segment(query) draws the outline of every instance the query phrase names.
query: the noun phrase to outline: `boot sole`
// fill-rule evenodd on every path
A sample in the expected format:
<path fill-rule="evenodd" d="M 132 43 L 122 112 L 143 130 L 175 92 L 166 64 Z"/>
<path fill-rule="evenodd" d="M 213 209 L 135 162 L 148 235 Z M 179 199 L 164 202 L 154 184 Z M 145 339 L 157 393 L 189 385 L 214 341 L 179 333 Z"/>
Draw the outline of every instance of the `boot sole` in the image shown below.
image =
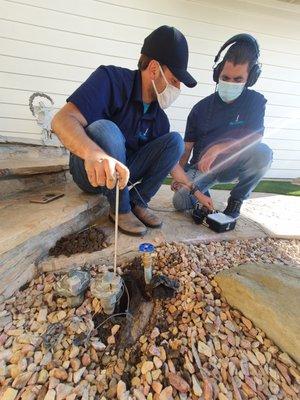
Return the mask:
<path fill-rule="evenodd" d="M 157 229 L 162 227 L 163 223 L 163 221 L 161 224 L 155 225 L 151 225 L 144 222 L 144 221 L 137 217 L 145 226 L 153 229 Z"/>
<path fill-rule="evenodd" d="M 136 217 L 137 218 L 147 227 L 149 228 L 156 229 L 161 228 L 163 224 L 163 222 L 159 223 L 161 224 L 152 225 L 145 222 L 134 213 L 134 211 L 132 211 L 133 213 Z"/>
<path fill-rule="evenodd" d="M 119 226 L 118 225 L 118 229 L 123 233 L 127 235 L 138 237 L 143 237 L 147 233 L 147 229 L 144 233 L 136 233 L 129 231 L 128 231 L 124 229 Z M 111 216 L 110 214 L 109 216 L 109 220 L 114 223 L 115 223 L 115 221 Z"/>

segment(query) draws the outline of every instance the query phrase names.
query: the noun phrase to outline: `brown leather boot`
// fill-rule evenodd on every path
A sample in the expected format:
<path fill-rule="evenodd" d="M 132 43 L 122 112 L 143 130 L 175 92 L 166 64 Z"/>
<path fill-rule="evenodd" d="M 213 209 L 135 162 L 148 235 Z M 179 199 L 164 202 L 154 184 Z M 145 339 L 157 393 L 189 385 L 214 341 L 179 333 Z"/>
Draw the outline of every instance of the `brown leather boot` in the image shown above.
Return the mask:
<path fill-rule="evenodd" d="M 124 233 L 129 235 L 138 236 L 142 236 L 146 234 L 147 230 L 146 226 L 131 212 L 128 212 L 130 213 L 119 214 L 118 223 L 119 230 Z M 115 221 L 115 217 L 114 213 L 110 210 L 109 217 L 113 222 Z"/>
<path fill-rule="evenodd" d="M 152 228 L 160 228 L 162 225 L 162 220 L 160 219 L 147 208 L 142 207 L 135 205 L 132 209 L 132 211 L 139 220 L 146 226 Z"/>

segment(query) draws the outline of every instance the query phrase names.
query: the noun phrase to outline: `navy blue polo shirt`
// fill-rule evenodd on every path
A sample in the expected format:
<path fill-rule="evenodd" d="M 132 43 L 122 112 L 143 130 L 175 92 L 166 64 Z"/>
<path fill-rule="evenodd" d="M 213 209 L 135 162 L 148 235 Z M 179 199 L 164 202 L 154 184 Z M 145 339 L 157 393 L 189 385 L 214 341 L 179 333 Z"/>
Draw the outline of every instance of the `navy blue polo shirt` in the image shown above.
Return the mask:
<path fill-rule="evenodd" d="M 167 115 L 159 106 L 157 101 L 152 102 L 149 107 L 145 107 L 142 98 L 141 73 L 137 70 L 131 70 L 124 68 L 113 66 L 99 66 L 88 78 L 66 101 L 75 104 L 87 121 L 88 125 L 100 119 L 106 119 L 114 122 L 119 128 L 125 137 L 127 149 L 135 152 L 146 143 L 169 132 L 170 126 Z"/>
<path fill-rule="evenodd" d="M 233 102 L 229 104 L 222 101 L 218 93 L 216 92 L 198 102 L 191 111 L 188 117 L 186 128 L 184 142 L 195 142 L 192 158 L 189 164 L 193 165 L 197 163 L 201 157 L 201 154 L 209 147 L 215 144 L 230 140 L 236 140 L 244 137 L 254 132 L 263 135 L 264 129 L 264 119 L 266 99 L 259 93 L 253 90 L 245 89 L 239 97 Z"/>

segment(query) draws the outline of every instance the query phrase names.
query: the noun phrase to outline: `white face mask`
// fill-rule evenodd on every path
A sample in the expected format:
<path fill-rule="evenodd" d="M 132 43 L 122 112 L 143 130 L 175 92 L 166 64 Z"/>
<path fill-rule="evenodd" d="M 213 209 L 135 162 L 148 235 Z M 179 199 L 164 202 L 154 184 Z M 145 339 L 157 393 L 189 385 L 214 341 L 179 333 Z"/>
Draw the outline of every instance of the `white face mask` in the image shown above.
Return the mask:
<path fill-rule="evenodd" d="M 154 90 L 157 96 L 157 100 L 161 108 L 164 109 L 168 108 L 173 102 L 177 99 L 181 92 L 181 90 L 170 84 L 167 80 L 160 65 L 159 66 L 160 70 L 163 77 L 166 83 L 166 86 L 164 90 L 160 93 L 158 93 L 156 86 L 153 80 L 152 81 L 152 85 L 153 83 Z"/>
<path fill-rule="evenodd" d="M 245 86 L 245 83 L 236 83 L 219 80 L 219 82 L 217 88 L 218 93 L 221 98 L 224 102 L 228 103 L 233 101 L 239 97 L 243 91 Z"/>

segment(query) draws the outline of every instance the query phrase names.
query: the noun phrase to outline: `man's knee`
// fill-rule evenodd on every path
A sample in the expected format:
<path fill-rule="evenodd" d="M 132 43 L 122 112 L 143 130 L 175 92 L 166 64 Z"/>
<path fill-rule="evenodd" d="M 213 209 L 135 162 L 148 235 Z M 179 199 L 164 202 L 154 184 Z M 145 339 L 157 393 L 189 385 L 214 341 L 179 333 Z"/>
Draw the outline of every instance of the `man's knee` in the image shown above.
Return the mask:
<path fill-rule="evenodd" d="M 255 148 L 254 152 L 253 152 L 251 161 L 254 168 L 258 170 L 268 169 L 270 166 L 272 162 L 273 157 L 273 153 L 271 149 L 264 143 L 259 143 Z"/>
<path fill-rule="evenodd" d="M 174 193 L 172 201 L 173 203 L 174 208 L 178 211 L 183 211 L 188 210 L 192 208 L 192 203 L 188 191 L 184 189 L 180 189 Z"/>
<path fill-rule="evenodd" d="M 90 138 L 100 146 L 104 150 L 113 156 L 116 151 L 121 149 L 125 149 L 125 138 L 117 125 L 113 122 L 109 120 L 102 119 L 96 121 L 91 124 L 86 128 L 86 132 Z"/>
<path fill-rule="evenodd" d="M 182 136 L 177 132 L 170 132 L 164 136 L 167 143 L 167 148 L 171 150 L 173 153 L 174 157 L 180 159 L 184 151 L 184 142 Z"/>

